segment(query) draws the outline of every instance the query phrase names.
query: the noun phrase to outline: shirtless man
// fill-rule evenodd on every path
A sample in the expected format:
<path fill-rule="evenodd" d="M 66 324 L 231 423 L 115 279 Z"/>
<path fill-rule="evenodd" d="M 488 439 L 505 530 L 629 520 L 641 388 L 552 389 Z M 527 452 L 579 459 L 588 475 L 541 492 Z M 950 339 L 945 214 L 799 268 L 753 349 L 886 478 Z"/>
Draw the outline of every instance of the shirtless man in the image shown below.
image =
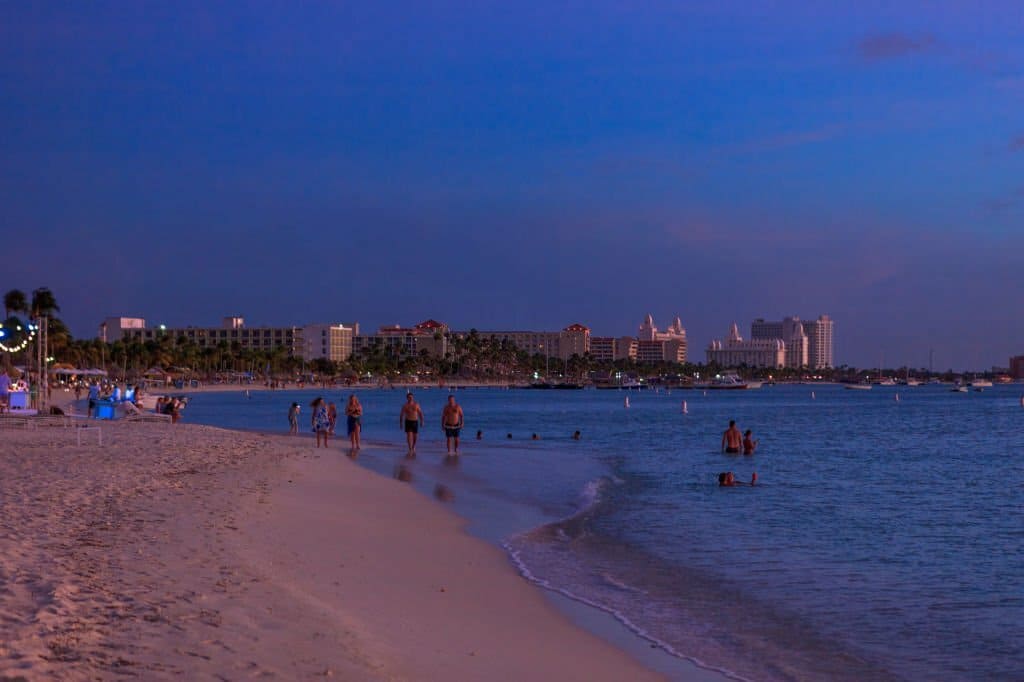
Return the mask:
<path fill-rule="evenodd" d="M 447 404 L 444 408 L 441 420 L 443 429 L 445 433 L 447 450 L 448 454 L 452 455 L 452 442 L 454 439 L 454 454 L 458 456 L 459 439 L 461 430 L 464 424 L 464 414 L 462 408 L 457 404 L 454 395 L 449 395 Z"/>
<path fill-rule="evenodd" d="M 736 426 L 735 421 L 731 420 L 729 423 L 729 427 L 723 434 L 721 444 L 722 449 L 725 453 L 734 454 L 738 454 L 741 452 L 742 440 L 742 434 Z"/>
<path fill-rule="evenodd" d="M 420 406 L 415 401 L 412 393 L 407 393 L 406 403 L 403 406 L 400 412 L 400 428 L 403 428 L 406 434 L 409 455 L 415 455 L 415 448 L 418 438 L 418 431 L 424 420 L 424 415 Z"/>

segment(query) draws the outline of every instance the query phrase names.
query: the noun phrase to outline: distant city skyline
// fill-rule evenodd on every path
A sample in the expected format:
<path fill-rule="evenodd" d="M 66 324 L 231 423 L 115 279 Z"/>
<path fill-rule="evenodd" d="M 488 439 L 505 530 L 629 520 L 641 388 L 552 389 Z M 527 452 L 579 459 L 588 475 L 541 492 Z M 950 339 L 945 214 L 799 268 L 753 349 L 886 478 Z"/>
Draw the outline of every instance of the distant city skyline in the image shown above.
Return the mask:
<path fill-rule="evenodd" d="M 985 369 L 1024 352 L 1022 257 L 1024 244 L 1024 52 L 1018 2 L 704 3 L 517 3 L 506 8 L 470 3 L 212 4 L 158 1 L 143 3 L 6 3 L 0 10 L 0 126 L 5 132 L 0 163 L 0 224 L 4 247 L 3 289 L 51 286 L 75 336 L 93 336 L 98 320 L 123 312 L 175 325 L 216 322 L 228 311 L 274 325 L 354 319 L 369 327 L 434 317 L 455 326 L 557 329 L 577 319 L 603 335 L 634 333 L 637 317 L 684 318 L 693 359 L 735 322 L 827 313 L 835 320 L 835 361 L 841 365 L 926 367 L 933 348 L 935 369 Z"/>

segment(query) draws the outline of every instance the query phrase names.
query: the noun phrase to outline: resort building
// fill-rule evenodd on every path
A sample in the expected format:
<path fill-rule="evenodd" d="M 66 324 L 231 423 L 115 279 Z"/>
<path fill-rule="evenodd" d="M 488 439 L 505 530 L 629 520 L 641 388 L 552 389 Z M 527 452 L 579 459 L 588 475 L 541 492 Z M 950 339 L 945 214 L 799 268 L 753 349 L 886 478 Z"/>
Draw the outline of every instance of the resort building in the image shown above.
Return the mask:
<path fill-rule="evenodd" d="M 654 323 L 653 316 L 648 314 L 639 328 L 636 360 L 640 363 L 655 363 L 664 362 L 684 364 L 687 360 L 688 349 L 686 332 L 681 323 L 681 319 L 677 316 L 667 329 L 660 331 Z"/>
<path fill-rule="evenodd" d="M 792 368 L 807 367 L 813 369 L 829 368 L 833 366 L 832 340 L 833 336 L 833 321 L 826 315 L 822 315 L 815 321 L 801 321 L 799 317 L 787 317 L 780 321 L 766 321 L 760 318 L 753 321 L 751 325 L 751 340 L 781 340 L 784 344 L 786 352 L 785 366 Z"/>
<path fill-rule="evenodd" d="M 590 353 L 592 358 L 597 361 L 611 361 L 627 359 L 636 360 L 638 355 L 639 340 L 633 337 L 591 337 L 590 344 Z"/>
<path fill-rule="evenodd" d="M 283 348 L 289 356 L 310 360 L 317 358 L 326 358 L 337 361 L 346 361 L 351 355 L 353 338 L 358 332 L 358 324 L 319 324 L 302 327 L 246 327 L 244 318 L 236 316 L 223 317 L 221 327 L 191 327 L 175 328 L 162 325 L 148 329 L 143 318 L 107 318 L 99 327 L 99 339 L 111 343 L 118 341 L 135 341 L 144 342 L 167 338 L 176 341 L 181 337 L 201 348 L 217 347 L 222 342 L 232 347 L 236 344 L 240 349 L 268 351 Z"/>
<path fill-rule="evenodd" d="M 125 332 L 129 330 L 145 330 L 145 320 L 141 318 L 115 317 L 109 317 L 102 322 L 99 327 L 97 338 L 106 343 L 113 343 L 120 340 L 125 337 Z"/>
<path fill-rule="evenodd" d="M 601 361 L 611 361 L 629 359 L 641 363 L 677 363 L 682 364 L 686 362 L 688 350 L 686 332 L 677 316 L 668 329 L 662 331 L 655 326 L 653 316 L 648 314 L 640 325 L 638 337 L 593 337 L 590 342 L 590 353 L 594 360 Z"/>
<path fill-rule="evenodd" d="M 708 364 L 714 364 L 724 367 L 737 367 L 741 366 L 775 368 L 781 368 L 785 366 L 787 357 L 786 345 L 781 338 L 744 340 L 740 335 L 736 323 L 732 323 L 728 338 L 724 340 L 713 340 L 709 345 L 706 351 L 706 357 Z"/>
<path fill-rule="evenodd" d="M 108 340 L 113 335 L 119 335 L 120 340 L 146 342 L 168 337 L 175 341 L 182 337 L 202 348 L 215 347 L 222 342 L 227 343 L 229 347 L 236 343 L 243 349 L 272 350 L 280 346 L 287 350 L 289 356 L 302 358 L 303 348 L 303 327 L 268 327 L 248 328 L 244 326 L 244 319 L 240 317 L 224 317 L 220 327 L 209 328 L 197 327 L 172 328 L 162 325 L 152 328 L 141 326 L 123 327 L 113 331 L 108 318 L 106 330 Z"/>
<path fill-rule="evenodd" d="M 306 325 L 303 329 L 303 358 L 308 361 L 315 359 L 325 359 L 335 362 L 345 362 L 352 357 L 354 340 L 359 325 L 327 324 Z"/>
<path fill-rule="evenodd" d="M 581 357 L 592 350 L 592 341 L 589 328 L 576 322 L 559 331 L 476 331 L 479 337 L 510 343 L 532 355 L 538 354 L 565 361 L 576 355 Z M 467 337 L 472 332 L 460 331 L 453 334 L 460 337 Z"/>
<path fill-rule="evenodd" d="M 423 356 L 424 352 L 431 357 L 444 357 L 448 348 L 448 327 L 443 323 L 430 319 L 408 328 L 397 325 L 379 327 L 377 335 L 355 336 L 353 343 L 353 353 L 358 356 L 371 354 L 377 349 L 390 358 L 405 359 Z"/>
<path fill-rule="evenodd" d="M 1010 357 L 1009 364 L 1009 373 L 1012 378 L 1016 380 L 1024 380 L 1024 355 L 1019 356 Z"/>

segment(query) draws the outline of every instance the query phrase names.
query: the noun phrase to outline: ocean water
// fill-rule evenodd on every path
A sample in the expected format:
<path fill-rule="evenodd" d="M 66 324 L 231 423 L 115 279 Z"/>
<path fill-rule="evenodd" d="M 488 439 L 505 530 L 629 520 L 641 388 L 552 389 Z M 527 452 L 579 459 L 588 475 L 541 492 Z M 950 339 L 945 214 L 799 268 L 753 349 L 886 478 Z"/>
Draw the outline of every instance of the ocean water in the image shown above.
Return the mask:
<path fill-rule="evenodd" d="M 526 578 L 612 613 L 632 629 L 670 652 L 745 680 L 1021 680 L 1024 674 L 1024 385 L 960 394 L 938 385 L 851 391 L 829 386 L 773 386 L 753 391 L 552 391 L 465 389 L 454 392 L 467 414 L 463 457 L 454 465 L 445 464 L 439 418 L 447 390 L 416 391 L 427 417 L 417 460 L 408 464 L 397 414 L 404 397 L 400 390 L 358 390 L 365 410 L 363 440 L 385 446 L 363 451 L 358 461 L 385 474 L 407 463 L 424 493 L 441 482 L 455 493 L 455 509 L 470 520 L 473 532 L 503 545 Z M 196 394 L 185 412 L 186 420 L 235 428 L 287 431 L 287 405 L 322 394 L 342 409 L 347 393 L 331 391 L 244 393 Z M 721 454 L 720 437 L 731 418 L 761 441 L 755 456 Z M 730 470 L 743 480 L 758 472 L 757 487 L 718 488 L 717 473 Z M 334 444 L 341 460 L 344 436 Z"/>

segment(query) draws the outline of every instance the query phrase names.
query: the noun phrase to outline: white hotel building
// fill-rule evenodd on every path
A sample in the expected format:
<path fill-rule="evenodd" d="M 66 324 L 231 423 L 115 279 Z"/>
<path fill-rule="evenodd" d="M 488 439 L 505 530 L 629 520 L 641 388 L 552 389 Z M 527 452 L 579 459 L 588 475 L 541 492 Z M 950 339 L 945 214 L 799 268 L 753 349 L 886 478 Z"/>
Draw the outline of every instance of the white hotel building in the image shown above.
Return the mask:
<path fill-rule="evenodd" d="M 786 347 L 782 339 L 758 339 L 744 340 L 739 333 L 737 324 L 733 323 L 726 341 L 713 340 L 705 351 L 708 364 L 716 364 L 723 367 L 736 367 L 740 366 L 776 368 L 781 368 L 785 366 L 786 358 Z"/>
<path fill-rule="evenodd" d="M 826 315 L 822 315 L 815 321 L 802 321 L 797 317 L 787 317 L 780 321 L 766 321 L 760 318 L 751 323 L 751 339 L 746 341 L 739 335 L 737 325 L 733 323 L 728 339 L 712 341 L 707 350 L 707 362 L 729 367 L 744 365 L 756 367 L 821 369 L 833 367 L 833 321 Z"/>

